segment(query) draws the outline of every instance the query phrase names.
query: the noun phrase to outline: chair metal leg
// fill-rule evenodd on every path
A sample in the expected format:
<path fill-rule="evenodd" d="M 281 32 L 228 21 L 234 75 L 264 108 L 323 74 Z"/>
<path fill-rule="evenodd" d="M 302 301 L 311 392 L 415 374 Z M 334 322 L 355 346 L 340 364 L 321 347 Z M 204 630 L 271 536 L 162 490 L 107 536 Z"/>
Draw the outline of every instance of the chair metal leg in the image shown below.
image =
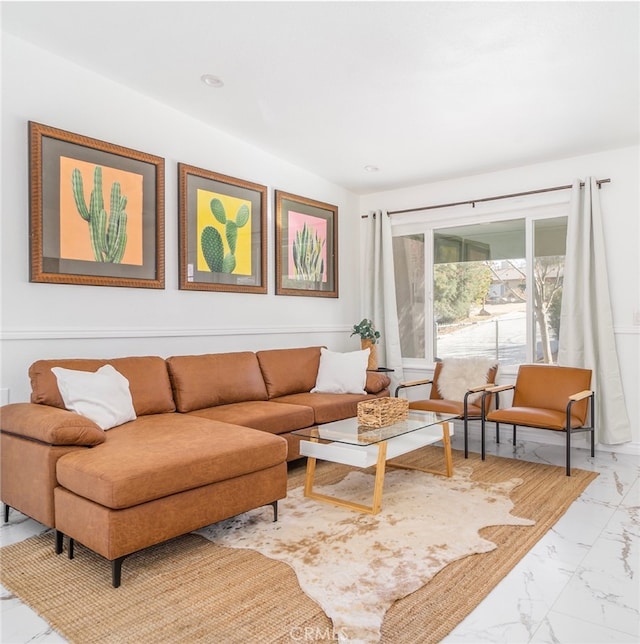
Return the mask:
<path fill-rule="evenodd" d="M 468 458 L 468 419 L 469 415 L 468 408 L 468 399 L 471 392 L 467 391 L 464 396 L 463 405 L 463 416 L 462 414 L 464 433 L 464 455 L 465 459 Z M 482 395 L 482 405 L 484 405 L 484 391 Z"/>
<path fill-rule="evenodd" d="M 463 421 L 464 429 L 464 455 L 465 459 L 468 458 L 468 420 L 466 416 L 465 417 Z"/>
<path fill-rule="evenodd" d="M 500 442 L 500 425 L 497 421 L 495 424 L 496 432 L 496 443 L 499 444 Z M 496 409 L 500 408 L 499 407 L 499 400 L 500 398 L 499 393 L 496 393 Z"/>
<path fill-rule="evenodd" d="M 590 414 L 591 420 L 590 424 L 591 426 L 591 457 L 595 457 L 595 394 L 591 396 Z"/>
<path fill-rule="evenodd" d="M 278 501 L 276 500 L 270 504 L 273 508 L 273 516 L 274 514 L 273 522 L 277 522 L 278 518 Z"/>
<path fill-rule="evenodd" d="M 481 460 L 485 460 L 486 451 L 485 450 L 485 421 L 483 416 L 481 424 Z"/>
<path fill-rule="evenodd" d="M 5 503 L 4 506 L 4 523 L 8 523 L 9 519 L 9 513 L 10 507 L 9 505 Z"/>
<path fill-rule="evenodd" d="M 566 432 L 566 475 L 569 476 L 571 475 L 570 466 L 570 459 L 571 437 L 571 412 L 573 404 L 573 401 L 570 401 L 566 408 L 565 430 Z"/>
<path fill-rule="evenodd" d="M 513 437 L 512 435 L 513 441 L 513 445 L 515 451 L 516 443 L 516 426 L 514 423 L 513 428 Z"/>

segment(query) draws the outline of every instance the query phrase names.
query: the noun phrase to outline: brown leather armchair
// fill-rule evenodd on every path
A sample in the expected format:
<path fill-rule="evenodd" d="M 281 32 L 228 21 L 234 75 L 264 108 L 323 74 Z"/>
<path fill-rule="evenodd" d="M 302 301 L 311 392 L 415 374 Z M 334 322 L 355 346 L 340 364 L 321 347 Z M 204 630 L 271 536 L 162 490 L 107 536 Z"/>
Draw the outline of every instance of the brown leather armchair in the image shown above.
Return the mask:
<path fill-rule="evenodd" d="M 397 398 L 400 390 L 406 388 L 423 385 L 431 385 L 428 399 L 410 401 L 409 408 L 415 410 L 454 414 L 463 420 L 464 428 L 464 446 L 465 458 L 468 458 L 468 420 L 481 420 L 484 409 L 490 410 L 492 395 L 483 396 L 482 392 L 494 386 L 498 368 L 497 363 L 489 368 L 486 375 L 484 384 L 479 384 L 467 390 L 462 400 L 443 399 L 438 388 L 438 382 L 444 363 L 438 360 L 435 364 L 433 378 L 406 382 L 399 385 L 394 392 Z M 474 394 L 481 394 L 472 401 L 470 397 Z"/>
<path fill-rule="evenodd" d="M 501 422 L 513 425 L 513 442 L 515 447 L 516 437 L 516 426 L 520 426 L 566 432 L 566 475 L 571 476 L 570 459 L 571 437 L 573 433 L 589 431 L 591 435 L 591 456 L 595 456 L 594 392 L 590 390 L 592 371 L 587 369 L 549 365 L 521 365 L 514 385 L 506 385 L 487 388 L 482 396 L 496 395 L 496 408 L 492 411 L 485 411 L 482 416 L 481 430 L 482 434 L 482 459 L 485 459 L 485 421 L 496 423 L 497 442 L 499 442 L 499 426 Z M 499 409 L 499 393 L 513 389 L 513 401 L 511 407 Z M 586 424 L 589 409 L 589 425 Z"/>

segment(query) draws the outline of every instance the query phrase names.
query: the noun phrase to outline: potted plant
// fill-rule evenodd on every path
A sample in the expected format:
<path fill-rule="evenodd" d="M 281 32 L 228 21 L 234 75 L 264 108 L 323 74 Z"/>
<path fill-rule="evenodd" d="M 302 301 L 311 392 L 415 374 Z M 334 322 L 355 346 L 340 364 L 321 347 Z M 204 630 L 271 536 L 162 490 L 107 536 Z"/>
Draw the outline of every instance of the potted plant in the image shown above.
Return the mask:
<path fill-rule="evenodd" d="M 376 330 L 374 324 L 370 319 L 364 318 L 359 323 L 354 325 L 351 336 L 356 335 L 360 336 L 362 349 L 370 348 L 370 351 L 368 365 L 369 370 L 377 369 L 377 349 L 376 344 L 378 343 L 380 336 L 380 332 Z"/>

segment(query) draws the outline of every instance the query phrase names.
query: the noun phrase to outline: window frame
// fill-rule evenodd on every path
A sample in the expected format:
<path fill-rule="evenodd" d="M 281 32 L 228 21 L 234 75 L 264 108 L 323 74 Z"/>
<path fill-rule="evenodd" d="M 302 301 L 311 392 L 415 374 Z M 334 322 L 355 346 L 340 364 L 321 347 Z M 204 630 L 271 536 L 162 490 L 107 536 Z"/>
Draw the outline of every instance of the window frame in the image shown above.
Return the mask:
<path fill-rule="evenodd" d="M 569 216 L 570 195 L 559 193 L 544 194 L 515 198 L 507 204 L 503 202 L 484 202 L 470 206 L 460 206 L 394 215 L 391 219 L 392 238 L 415 234 L 423 234 L 425 243 L 424 260 L 425 291 L 424 295 L 425 307 L 425 358 L 414 358 L 402 357 L 403 368 L 409 370 L 419 370 L 432 369 L 435 361 L 434 354 L 434 334 L 433 329 L 434 307 L 433 296 L 434 232 L 438 229 L 477 224 L 494 223 L 516 219 L 525 219 L 525 252 L 527 284 L 533 279 L 534 259 L 534 224 L 536 220 L 550 219 Z M 527 288 L 526 304 L 527 308 L 526 323 L 526 363 L 531 363 L 533 359 L 533 345 L 535 332 L 533 289 Z M 500 372 L 506 375 L 515 375 L 520 365 L 503 365 Z M 432 331 L 427 330 L 430 323 Z"/>

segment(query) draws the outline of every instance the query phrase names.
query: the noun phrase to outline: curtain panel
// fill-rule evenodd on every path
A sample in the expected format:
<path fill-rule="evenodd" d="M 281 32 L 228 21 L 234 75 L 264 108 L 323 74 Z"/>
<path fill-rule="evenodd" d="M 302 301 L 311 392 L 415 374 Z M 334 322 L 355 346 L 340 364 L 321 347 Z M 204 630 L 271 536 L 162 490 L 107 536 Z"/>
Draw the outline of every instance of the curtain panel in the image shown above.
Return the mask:
<path fill-rule="evenodd" d="M 391 227 L 390 218 L 385 211 L 371 211 L 365 221 L 364 258 L 362 280 L 362 317 L 371 319 L 381 335 L 378 351 L 380 365 L 395 369 L 390 375 L 393 389 L 404 379 L 396 301 L 396 296 Z"/>
<path fill-rule="evenodd" d="M 595 178 L 590 177 L 585 180 L 583 190 L 578 179 L 573 183 L 567 233 L 567 242 L 558 349 L 558 364 L 568 366 L 592 369 L 592 388 L 595 392 L 596 432 L 598 442 L 606 444 L 619 444 L 632 439 L 630 423 L 625 403 L 616 348 L 610 298 L 601 211 L 598 188 Z"/>

